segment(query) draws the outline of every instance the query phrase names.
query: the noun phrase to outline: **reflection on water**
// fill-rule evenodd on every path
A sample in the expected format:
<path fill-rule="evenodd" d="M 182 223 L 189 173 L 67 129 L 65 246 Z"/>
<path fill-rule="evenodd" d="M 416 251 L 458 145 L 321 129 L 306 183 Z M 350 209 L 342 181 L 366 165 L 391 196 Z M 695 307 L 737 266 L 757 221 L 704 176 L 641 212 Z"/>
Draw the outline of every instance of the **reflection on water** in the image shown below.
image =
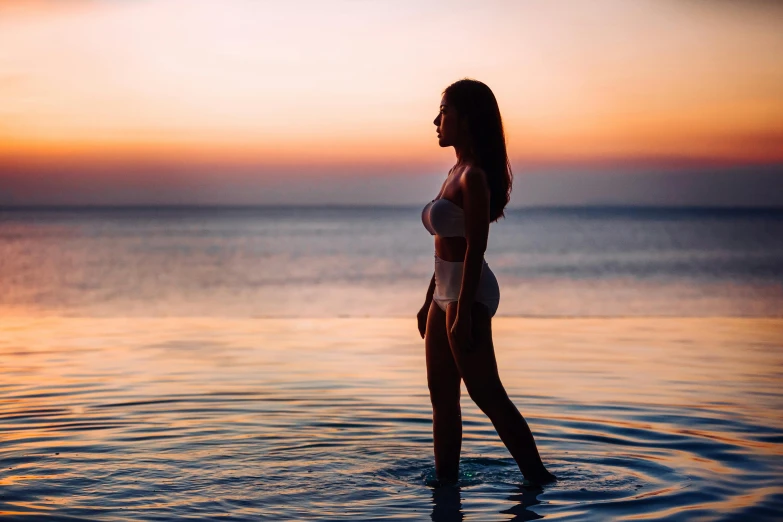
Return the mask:
<path fill-rule="evenodd" d="M 0 514 L 7 519 L 51 516 L 119 520 L 215 519 L 225 515 L 241 520 L 534 520 L 540 518 L 575 520 L 773 520 L 783 509 L 783 427 L 780 380 L 783 375 L 783 320 L 730 318 L 496 319 L 493 325 L 501 376 L 510 395 L 531 425 L 544 460 L 560 481 L 539 491 L 526 486 L 491 424 L 463 392 L 464 436 L 460 485 L 434 489 L 430 408 L 425 377 L 423 345 L 412 319 L 74 318 L 3 316 L 0 320 Z"/>
<path fill-rule="evenodd" d="M 0 307 L 20 315 L 115 316 L 408 317 L 420 307 L 433 270 L 433 239 L 420 222 L 420 208 L 291 208 L 4 210 L 0 207 Z M 683 209 L 509 209 L 507 218 L 492 224 L 486 258 L 500 284 L 501 299 L 498 316 L 781 316 L 783 312 L 783 210 Z"/>

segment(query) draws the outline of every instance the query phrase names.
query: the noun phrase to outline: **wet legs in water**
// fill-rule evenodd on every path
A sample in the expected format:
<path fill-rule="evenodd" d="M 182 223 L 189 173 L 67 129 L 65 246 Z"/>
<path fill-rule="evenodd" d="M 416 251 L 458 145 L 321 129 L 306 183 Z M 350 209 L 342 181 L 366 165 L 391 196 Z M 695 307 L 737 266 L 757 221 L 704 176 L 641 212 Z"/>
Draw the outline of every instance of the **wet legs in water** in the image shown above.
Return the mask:
<path fill-rule="evenodd" d="M 541 484 L 553 481 L 555 477 L 546 470 L 542 462 L 529 426 L 508 396 L 499 378 L 491 332 L 491 318 L 486 307 L 480 303 L 475 303 L 472 313 L 472 327 L 474 350 L 470 353 L 463 353 L 449 333 L 456 316 L 457 302 L 450 303 L 445 313 L 433 301 L 429 311 L 425 340 L 428 382 L 433 409 L 433 429 L 436 471 L 439 481 L 446 483 L 457 481 L 462 432 L 460 401 L 460 379 L 464 380 L 469 396 L 489 418 L 527 480 Z"/>

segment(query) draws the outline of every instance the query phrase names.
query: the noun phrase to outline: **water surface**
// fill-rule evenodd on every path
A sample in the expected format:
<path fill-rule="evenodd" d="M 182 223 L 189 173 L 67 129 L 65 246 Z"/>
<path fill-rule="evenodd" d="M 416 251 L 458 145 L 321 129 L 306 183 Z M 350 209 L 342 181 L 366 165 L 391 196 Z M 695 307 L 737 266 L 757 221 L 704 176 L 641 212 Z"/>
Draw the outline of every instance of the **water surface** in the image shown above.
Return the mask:
<path fill-rule="evenodd" d="M 414 322 L 433 270 L 433 240 L 420 223 L 420 208 L 122 209 L 0 209 L 0 517 L 4 520 L 330 520 L 694 520 L 775 520 L 783 518 L 783 402 L 783 211 L 710 209 L 510 209 L 506 220 L 491 225 L 487 260 L 500 283 L 501 303 L 493 327 L 501 377 L 513 400 L 532 426 L 545 462 L 561 480 L 540 490 L 527 486 L 489 421 L 463 392 L 464 437 L 459 487 L 434 488 L 431 422 L 423 346 Z"/>
<path fill-rule="evenodd" d="M 21 209 L 0 211 L 0 311 L 78 316 L 121 316 L 411 317 L 420 307 L 434 269 L 433 239 L 420 222 L 420 208 L 400 207 L 273 207 L 261 208 Z M 783 316 L 783 210 L 681 209 L 509 209 L 507 218 L 491 225 L 486 260 L 496 274 L 501 294 L 499 316 Z"/>
<path fill-rule="evenodd" d="M 497 318 L 494 323 L 496 349 L 504 385 L 535 433 L 544 460 L 560 481 L 541 490 L 528 488 L 490 423 L 463 392 L 464 437 L 459 488 L 433 488 L 431 413 L 425 377 L 423 345 L 410 319 L 48 318 L 4 317 L 0 326 L 0 363 L 4 377 L 0 390 L 0 511 L 5 519 L 171 520 L 177 518 L 251 520 L 529 520 L 540 518 L 576 520 L 773 520 L 783 511 L 783 421 L 780 417 L 783 321 L 779 319 L 712 318 Z"/>

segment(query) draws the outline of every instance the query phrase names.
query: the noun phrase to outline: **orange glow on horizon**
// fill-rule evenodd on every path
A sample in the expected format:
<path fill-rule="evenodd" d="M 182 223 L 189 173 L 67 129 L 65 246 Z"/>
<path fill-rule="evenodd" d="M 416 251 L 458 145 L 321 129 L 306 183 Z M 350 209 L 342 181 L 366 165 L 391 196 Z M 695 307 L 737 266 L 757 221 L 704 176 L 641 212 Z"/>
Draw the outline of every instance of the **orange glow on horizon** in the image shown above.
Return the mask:
<path fill-rule="evenodd" d="M 345 4 L 344 10 L 313 2 L 309 9 L 251 4 L 220 5 L 216 2 L 167 0 L 146 3 L 6 2 L 0 8 L 0 161 L 29 165 L 65 159 L 75 162 L 149 161 L 153 162 L 287 165 L 438 164 L 447 155 L 437 147 L 433 123 L 443 87 L 461 76 L 483 79 L 497 95 L 506 126 L 511 160 L 545 163 L 623 161 L 673 157 L 721 164 L 782 163 L 783 157 L 783 72 L 777 63 L 783 44 L 776 22 L 777 7 L 608 0 L 564 11 L 548 3 L 495 2 L 476 10 L 385 3 Z"/>

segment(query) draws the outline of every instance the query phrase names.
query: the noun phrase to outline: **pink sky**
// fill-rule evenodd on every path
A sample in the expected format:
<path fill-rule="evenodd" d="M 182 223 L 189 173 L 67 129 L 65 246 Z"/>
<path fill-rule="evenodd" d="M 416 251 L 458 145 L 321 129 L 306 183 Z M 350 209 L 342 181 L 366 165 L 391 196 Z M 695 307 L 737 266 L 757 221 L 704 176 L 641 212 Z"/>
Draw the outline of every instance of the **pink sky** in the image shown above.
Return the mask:
<path fill-rule="evenodd" d="M 444 86 L 465 75 L 482 80 L 495 90 L 506 125 L 512 162 L 519 176 L 552 171 L 577 174 L 602 168 L 615 172 L 698 171 L 743 166 L 745 174 L 783 164 L 783 30 L 783 9 L 771 2 L 714 0 L 463 2 L 284 2 L 151 0 L 138 2 L 50 1 L 0 3 L 0 203 L 50 202 L 129 203 L 156 201 L 156 185 L 166 186 L 172 202 L 185 202 L 202 187 L 222 188 L 225 195 L 214 202 L 286 203 L 286 189 L 318 182 L 321 190 L 341 179 L 357 179 L 367 186 L 349 197 L 386 203 L 428 200 L 417 191 L 434 189 L 452 161 L 452 151 L 438 148 L 432 123 Z M 388 186 L 413 180 L 410 191 L 398 190 L 390 202 Z M 244 191 L 254 187 L 259 191 L 251 198 Z"/>

